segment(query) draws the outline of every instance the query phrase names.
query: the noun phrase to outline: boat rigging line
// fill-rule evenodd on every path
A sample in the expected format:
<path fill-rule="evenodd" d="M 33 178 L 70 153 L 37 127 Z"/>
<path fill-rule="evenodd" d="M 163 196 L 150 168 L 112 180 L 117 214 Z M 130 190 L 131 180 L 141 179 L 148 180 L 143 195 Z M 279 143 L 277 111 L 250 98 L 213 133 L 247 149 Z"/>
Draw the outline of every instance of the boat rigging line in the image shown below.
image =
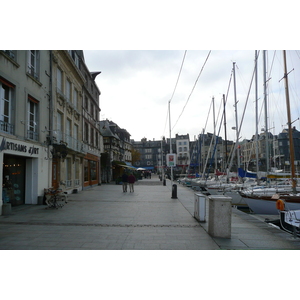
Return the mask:
<path fill-rule="evenodd" d="M 185 50 L 184 55 L 180 69 L 176 83 L 174 89 L 173 93 L 170 100 L 169 101 L 170 104 L 172 100 L 177 87 L 178 82 L 181 74 L 182 68 L 184 63 L 187 50 Z"/>
<path fill-rule="evenodd" d="M 172 131 L 177 124 L 184 111 L 184 110 L 187 105 L 194 90 L 198 81 L 207 62 L 211 52 L 211 50 L 210 50 L 202 67 L 196 80 L 189 96 L 177 120 L 175 123 L 175 124 L 172 129 Z"/>
<path fill-rule="evenodd" d="M 188 50 L 185 50 L 183 58 L 180 69 L 176 83 L 171 97 L 169 101 L 168 102 L 168 107 L 167 114 L 166 118 L 165 125 L 163 132 L 163 137 L 166 129 L 166 127 L 167 123 L 169 114 L 170 112 L 169 106 L 172 100 L 177 87 L 178 82 L 181 74 L 182 69 L 185 59 L 187 51 Z"/>

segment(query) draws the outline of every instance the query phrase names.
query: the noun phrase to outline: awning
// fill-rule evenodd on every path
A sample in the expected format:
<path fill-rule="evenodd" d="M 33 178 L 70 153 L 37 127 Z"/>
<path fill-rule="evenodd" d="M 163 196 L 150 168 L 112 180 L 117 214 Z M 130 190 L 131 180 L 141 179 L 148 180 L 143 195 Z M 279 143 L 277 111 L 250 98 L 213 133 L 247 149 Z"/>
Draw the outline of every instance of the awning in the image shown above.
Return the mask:
<path fill-rule="evenodd" d="M 155 168 L 153 167 L 141 167 L 147 170 L 153 170 Z"/>
<path fill-rule="evenodd" d="M 129 163 L 128 162 L 118 161 L 113 161 L 112 164 L 115 165 L 125 168 L 133 169 L 137 169 Z"/>
<path fill-rule="evenodd" d="M 138 169 L 130 164 L 131 163 L 126 162 L 125 161 L 126 166 L 124 166 L 124 167 L 132 169 Z"/>

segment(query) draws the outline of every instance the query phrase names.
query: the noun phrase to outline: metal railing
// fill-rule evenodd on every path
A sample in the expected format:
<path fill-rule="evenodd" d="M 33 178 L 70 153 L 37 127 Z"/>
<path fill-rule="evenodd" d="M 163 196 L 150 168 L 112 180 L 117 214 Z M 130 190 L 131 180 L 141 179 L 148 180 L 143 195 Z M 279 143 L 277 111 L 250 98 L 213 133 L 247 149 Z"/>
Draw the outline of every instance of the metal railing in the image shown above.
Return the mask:
<path fill-rule="evenodd" d="M 0 120 L 0 131 L 6 132 L 10 134 L 14 134 L 14 125 L 11 124 Z"/>
<path fill-rule="evenodd" d="M 86 151 L 86 145 L 84 144 L 80 141 L 69 135 L 64 133 L 61 131 L 56 130 L 56 137 L 55 135 L 56 142 L 60 143 L 61 142 L 67 143 L 67 147 L 72 150 L 85 153 Z"/>
<path fill-rule="evenodd" d="M 39 136 L 38 133 L 30 130 L 27 130 L 27 138 L 31 140 L 38 141 Z"/>

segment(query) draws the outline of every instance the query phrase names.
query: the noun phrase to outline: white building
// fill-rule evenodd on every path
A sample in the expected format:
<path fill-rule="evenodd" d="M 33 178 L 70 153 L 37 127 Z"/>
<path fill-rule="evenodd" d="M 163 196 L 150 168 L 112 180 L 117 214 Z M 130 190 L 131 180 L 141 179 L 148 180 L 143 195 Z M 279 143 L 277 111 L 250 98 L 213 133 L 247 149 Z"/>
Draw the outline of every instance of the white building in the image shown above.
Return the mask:
<path fill-rule="evenodd" d="M 177 133 L 175 138 L 176 140 L 176 145 L 177 161 L 176 163 L 179 168 L 187 169 L 190 164 L 190 150 L 189 146 L 190 142 L 189 138 L 189 134 L 183 135 L 179 135 Z"/>
<path fill-rule="evenodd" d="M 2 198 L 0 201 L 1 214 L 2 212 L 2 202 L 9 202 L 13 205 L 30 204 L 38 204 L 38 196 L 43 195 L 44 189 L 49 183 L 49 175 L 51 168 L 47 144 L 47 133 L 44 128 L 49 127 L 49 105 L 50 83 L 50 66 L 49 62 L 50 58 L 49 51 L 39 51 L 35 50 L 21 51 L 14 51 L 6 50 L 0 52 L 0 161 L 2 168 L 0 168 L 0 181 L 2 181 L 0 187 Z"/>

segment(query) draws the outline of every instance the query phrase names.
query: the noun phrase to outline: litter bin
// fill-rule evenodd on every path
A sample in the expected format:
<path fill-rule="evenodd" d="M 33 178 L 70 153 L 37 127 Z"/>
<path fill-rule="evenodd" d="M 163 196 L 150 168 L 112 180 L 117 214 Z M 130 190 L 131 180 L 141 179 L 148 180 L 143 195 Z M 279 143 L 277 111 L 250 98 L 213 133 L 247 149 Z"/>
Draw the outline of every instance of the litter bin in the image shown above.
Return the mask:
<path fill-rule="evenodd" d="M 197 220 L 201 222 L 205 222 L 206 214 L 206 196 L 200 193 L 195 193 L 194 196 L 195 201 L 194 202 L 194 216 Z"/>
<path fill-rule="evenodd" d="M 216 237 L 227 238 L 231 238 L 231 227 L 232 207 L 231 202 L 232 204 L 232 198 L 221 195 L 214 195 L 208 197 L 209 201 L 209 213 L 208 228 L 208 232 L 211 236 Z"/>

